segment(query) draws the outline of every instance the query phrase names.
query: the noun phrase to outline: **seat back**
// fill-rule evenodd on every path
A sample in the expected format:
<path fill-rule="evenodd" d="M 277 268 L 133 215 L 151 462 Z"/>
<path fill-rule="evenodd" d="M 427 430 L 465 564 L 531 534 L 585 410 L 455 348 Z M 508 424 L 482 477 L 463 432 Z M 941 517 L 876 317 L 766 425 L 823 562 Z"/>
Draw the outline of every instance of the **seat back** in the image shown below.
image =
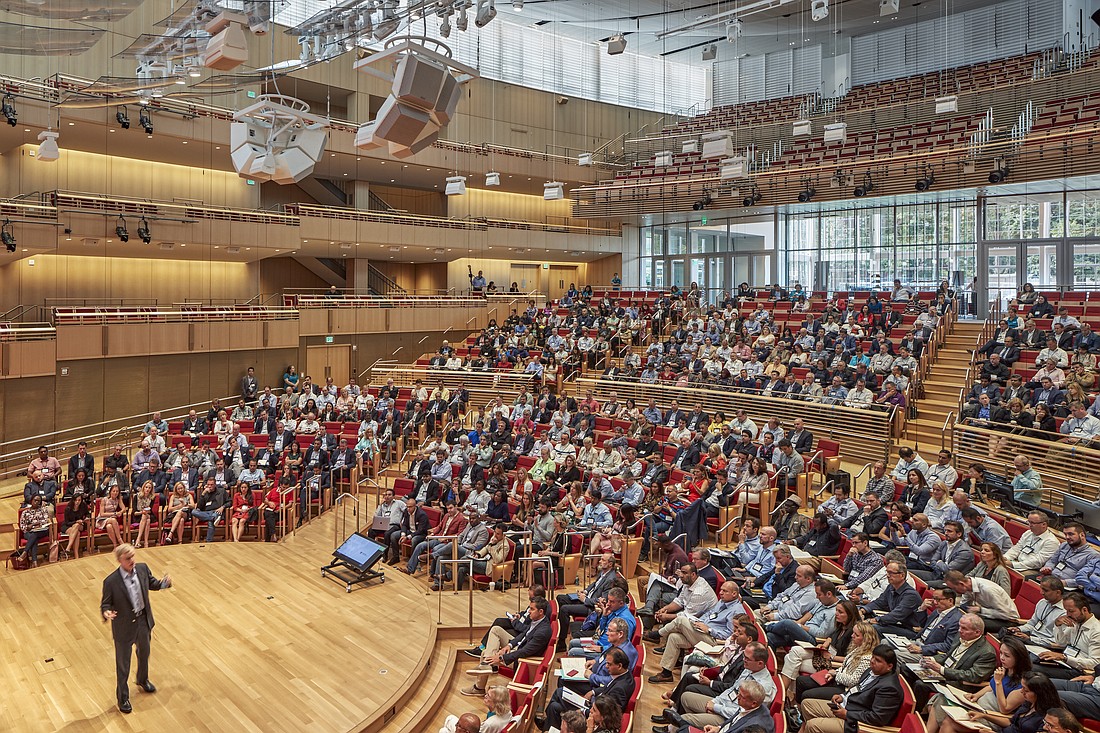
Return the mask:
<path fill-rule="evenodd" d="M 915 697 L 911 687 L 904 677 L 899 674 L 898 679 L 903 691 L 903 699 L 898 711 L 894 719 L 890 725 L 894 727 L 901 727 L 906 717 L 913 711 L 915 703 Z"/>

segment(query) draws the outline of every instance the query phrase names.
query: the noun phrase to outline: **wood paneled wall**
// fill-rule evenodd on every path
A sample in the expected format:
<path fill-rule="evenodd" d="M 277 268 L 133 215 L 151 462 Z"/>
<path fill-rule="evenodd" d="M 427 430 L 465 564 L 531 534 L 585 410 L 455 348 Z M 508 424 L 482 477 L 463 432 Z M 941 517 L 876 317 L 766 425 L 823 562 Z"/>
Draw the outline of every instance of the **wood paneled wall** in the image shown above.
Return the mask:
<path fill-rule="evenodd" d="M 204 162 L 196 160 L 193 165 L 181 165 L 126 157 L 125 137 L 142 134 L 137 125 L 137 111 L 132 109 L 133 129 L 107 136 L 119 144 L 117 149 L 105 144 L 104 153 L 73 150 L 64 146 L 64 133 L 60 141 L 65 151 L 56 162 L 45 165 L 25 153 L 34 148 L 18 147 L 0 156 L 0 190 L 3 196 L 12 196 L 27 192 L 61 190 L 98 193 L 126 197 L 189 201 L 237 208 L 250 209 L 259 207 L 259 186 L 250 186 L 232 170 L 218 170 L 202 166 Z"/>
<path fill-rule="evenodd" d="M 546 201 L 542 196 L 511 193 L 503 191 L 469 187 L 465 195 L 448 197 L 448 215 L 455 218 L 479 217 L 540 222 L 562 223 L 571 217 L 572 201 L 568 199 Z"/>
<path fill-rule="evenodd" d="M 588 263 L 587 267 L 585 284 L 591 284 L 594 288 L 602 286 L 607 287 L 611 286 L 611 279 L 614 273 L 618 273 L 622 278 L 622 254 L 614 254 Z"/>
<path fill-rule="evenodd" d="M 487 281 L 493 281 L 501 291 L 506 291 L 512 281 L 510 260 L 500 259 L 464 258 L 448 263 L 448 288 L 456 288 L 463 292 L 469 288 L 468 265 L 476 275 L 478 270 L 482 270 Z M 577 268 L 577 284 L 587 282 L 587 263 L 575 261 L 555 261 L 549 261 L 549 265 L 558 264 Z M 544 276 L 540 280 L 544 290 L 548 279 Z"/>
<path fill-rule="evenodd" d="M 444 291 L 449 287 L 447 283 L 447 263 L 400 263 L 373 259 L 370 263 L 396 282 L 400 286 L 408 291 L 427 294 L 433 292 Z M 364 282 L 360 287 L 366 287 Z"/>
<path fill-rule="evenodd" d="M 438 192 L 417 190 L 371 183 L 368 190 L 373 193 L 395 209 L 408 213 L 429 216 L 447 216 L 448 205 L 445 194 Z M 369 208 L 366 202 L 355 202 L 356 208 L 363 209 Z M 440 182 L 444 176 L 442 172 Z"/>
<path fill-rule="evenodd" d="M 0 265 L 0 313 L 17 304 L 44 304 L 46 299 L 77 298 L 103 302 L 108 299 L 130 299 L 155 300 L 164 305 L 185 301 L 215 299 L 247 300 L 260 291 L 260 266 L 254 263 L 211 261 L 143 259 L 99 256 L 40 255 L 34 258 L 35 264 L 32 268 L 26 258 Z"/>

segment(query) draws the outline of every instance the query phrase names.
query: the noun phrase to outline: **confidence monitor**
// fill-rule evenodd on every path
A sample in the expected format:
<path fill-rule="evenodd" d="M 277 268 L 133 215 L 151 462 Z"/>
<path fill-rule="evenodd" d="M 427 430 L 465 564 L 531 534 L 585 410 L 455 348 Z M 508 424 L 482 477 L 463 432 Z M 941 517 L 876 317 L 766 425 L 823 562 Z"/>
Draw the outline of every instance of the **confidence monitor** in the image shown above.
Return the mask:
<path fill-rule="evenodd" d="M 375 579 L 385 582 L 385 574 L 371 569 L 385 553 L 387 548 L 361 533 L 352 533 L 333 553 L 334 560 L 321 568 L 322 577 L 330 577 L 345 585 L 347 592 L 351 592 L 353 585 L 368 582 Z"/>

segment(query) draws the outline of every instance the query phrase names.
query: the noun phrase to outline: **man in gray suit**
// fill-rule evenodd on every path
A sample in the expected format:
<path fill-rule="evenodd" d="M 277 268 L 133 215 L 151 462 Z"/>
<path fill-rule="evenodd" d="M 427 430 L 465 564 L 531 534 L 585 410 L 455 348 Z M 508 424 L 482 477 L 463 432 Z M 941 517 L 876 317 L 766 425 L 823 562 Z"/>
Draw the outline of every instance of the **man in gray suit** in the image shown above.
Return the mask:
<path fill-rule="evenodd" d="M 962 523 L 955 520 L 948 520 L 944 525 L 944 541 L 933 555 L 929 564 L 932 570 L 912 570 L 913 574 L 929 583 L 933 587 L 944 587 L 943 578 L 948 571 L 955 570 L 966 573 L 974 567 L 974 554 L 971 546 L 967 543 Z"/>
<path fill-rule="evenodd" d="M 111 621 L 114 642 L 117 679 L 116 695 L 119 711 L 129 714 L 132 710 L 129 698 L 128 680 L 133 648 L 137 649 L 138 664 L 136 678 L 138 685 L 149 694 L 157 690 L 148 677 L 148 660 L 150 649 L 150 634 L 155 622 L 149 601 L 149 590 L 159 590 L 171 587 L 171 577 L 166 574 L 160 581 L 153 577 L 146 563 L 135 563 L 135 550 L 130 544 L 123 543 L 115 548 L 114 554 L 120 568 L 108 575 L 103 582 L 101 612 L 104 622 Z"/>

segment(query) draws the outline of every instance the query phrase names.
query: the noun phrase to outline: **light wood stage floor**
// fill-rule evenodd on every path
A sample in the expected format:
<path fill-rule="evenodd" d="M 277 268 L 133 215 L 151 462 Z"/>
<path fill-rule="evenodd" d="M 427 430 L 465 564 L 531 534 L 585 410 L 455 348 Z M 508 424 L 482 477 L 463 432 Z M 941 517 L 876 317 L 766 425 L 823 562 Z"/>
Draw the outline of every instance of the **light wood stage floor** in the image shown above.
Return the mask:
<path fill-rule="evenodd" d="M 0 730 L 21 732 L 178 730 L 197 731 L 379 731 L 405 707 L 416 705 L 419 683 L 428 683 L 428 666 L 438 639 L 466 640 L 469 632 L 467 593 L 426 594 L 424 585 L 386 566 L 386 581 L 347 593 L 342 584 L 321 578 L 319 568 L 331 558 L 335 516 L 331 511 L 281 543 L 195 544 L 138 550 L 139 561 L 147 562 L 155 575 L 171 574 L 175 587 L 150 595 L 156 617 L 149 676 L 159 689 L 151 696 L 131 685 L 132 715 L 122 715 L 114 705 L 113 643 L 98 611 L 102 578 L 117 566 L 109 552 L 0 577 L 0 686 L 7 691 L 0 715 Z M 474 593 L 474 634 L 478 637 L 491 620 L 516 607 L 516 594 Z"/>

